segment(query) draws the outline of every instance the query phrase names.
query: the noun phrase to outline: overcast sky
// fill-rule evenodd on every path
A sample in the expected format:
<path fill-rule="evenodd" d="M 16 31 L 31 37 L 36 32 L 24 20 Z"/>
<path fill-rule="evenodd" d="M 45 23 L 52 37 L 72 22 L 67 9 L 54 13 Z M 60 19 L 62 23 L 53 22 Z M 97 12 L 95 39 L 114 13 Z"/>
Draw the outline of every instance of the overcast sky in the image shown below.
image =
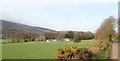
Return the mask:
<path fill-rule="evenodd" d="M 118 15 L 118 1 L 120 0 L 5 0 L 1 1 L 2 5 L 0 8 L 2 8 L 0 14 L 0 18 L 15 22 L 17 22 L 34 26 L 37 26 L 51 29 L 59 31 L 65 30 L 82 31 L 90 31 L 94 32 L 99 27 L 103 20 L 109 17 L 109 16 L 113 16 L 117 17 Z"/>

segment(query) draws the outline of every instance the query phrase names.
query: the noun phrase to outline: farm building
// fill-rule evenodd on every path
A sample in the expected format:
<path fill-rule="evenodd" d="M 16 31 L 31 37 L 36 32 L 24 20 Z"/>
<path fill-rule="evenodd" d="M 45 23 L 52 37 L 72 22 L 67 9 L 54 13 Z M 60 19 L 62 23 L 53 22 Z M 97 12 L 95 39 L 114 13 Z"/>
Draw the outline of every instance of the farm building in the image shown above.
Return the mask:
<path fill-rule="evenodd" d="M 55 39 L 47 39 L 46 42 L 47 42 L 54 41 L 52 42 L 61 41 L 72 41 L 72 40 L 68 38 L 65 38 L 61 40 Z"/>
<path fill-rule="evenodd" d="M 46 42 L 54 41 L 55 42 L 58 40 L 54 39 L 47 39 Z"/>

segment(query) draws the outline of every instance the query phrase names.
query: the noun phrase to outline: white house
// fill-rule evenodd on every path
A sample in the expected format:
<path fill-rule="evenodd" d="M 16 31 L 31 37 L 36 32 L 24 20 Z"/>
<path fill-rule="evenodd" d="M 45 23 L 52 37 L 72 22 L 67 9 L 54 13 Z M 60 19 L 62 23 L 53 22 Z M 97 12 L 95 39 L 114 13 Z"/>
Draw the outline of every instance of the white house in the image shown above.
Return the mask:
<path fill-rule="evenodd" d="M 50 42 L 51 41 L 55 42 L 60 41 L 68 41 L 68 42 L 72 40 L 69 38 L 65 38 L 61 40 L 53 39 L 47 39 L 46 42 Z"/>
<path fill-rule="evenodd" d="M 70 41 L 70 39 L 68 38 L 63 39 L 66 41 Z"/>

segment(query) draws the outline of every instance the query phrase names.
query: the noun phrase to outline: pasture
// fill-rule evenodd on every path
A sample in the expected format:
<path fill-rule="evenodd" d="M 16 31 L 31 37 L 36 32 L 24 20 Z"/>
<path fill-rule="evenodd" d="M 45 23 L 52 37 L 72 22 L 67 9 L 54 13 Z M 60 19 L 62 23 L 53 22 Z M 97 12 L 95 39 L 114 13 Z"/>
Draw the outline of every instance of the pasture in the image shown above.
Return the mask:
<path fill-rule="evenodd" d="M 2 58 L 2 44 L 0 44 L 0 61 Z"/>
<path fill-rule="evenodd" d="M 56 51 L 58 48 L 62 48 L 69 47 L 75 45 L 79 47 L 77 48 L 81 48 L 84 47 L 89 48 L 95 46 L 95 42 L 97 41 L 93 40 L 82 40 L 82 42 L 77 44 L 76 44 L 72 42 L 31 42 L 21 43 L 17 43 L 3 44 L 2 47 L 2 58 L 5 59 L 52 59 L 56 58 Z"/>

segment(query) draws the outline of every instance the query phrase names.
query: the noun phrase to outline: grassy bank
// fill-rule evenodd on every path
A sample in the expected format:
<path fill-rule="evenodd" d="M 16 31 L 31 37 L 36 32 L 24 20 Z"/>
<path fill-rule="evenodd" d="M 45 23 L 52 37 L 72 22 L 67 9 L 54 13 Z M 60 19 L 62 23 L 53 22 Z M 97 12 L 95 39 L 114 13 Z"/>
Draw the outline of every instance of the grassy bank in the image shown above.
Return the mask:
<path fill-rule="evenodd" d="M 111 44 L 109 47 L 102 51 L 99 57 L 101 59 L 109 59 L 110 55 L 109 56 L 110 53 L 111 47 L 112 49 Z"/>

